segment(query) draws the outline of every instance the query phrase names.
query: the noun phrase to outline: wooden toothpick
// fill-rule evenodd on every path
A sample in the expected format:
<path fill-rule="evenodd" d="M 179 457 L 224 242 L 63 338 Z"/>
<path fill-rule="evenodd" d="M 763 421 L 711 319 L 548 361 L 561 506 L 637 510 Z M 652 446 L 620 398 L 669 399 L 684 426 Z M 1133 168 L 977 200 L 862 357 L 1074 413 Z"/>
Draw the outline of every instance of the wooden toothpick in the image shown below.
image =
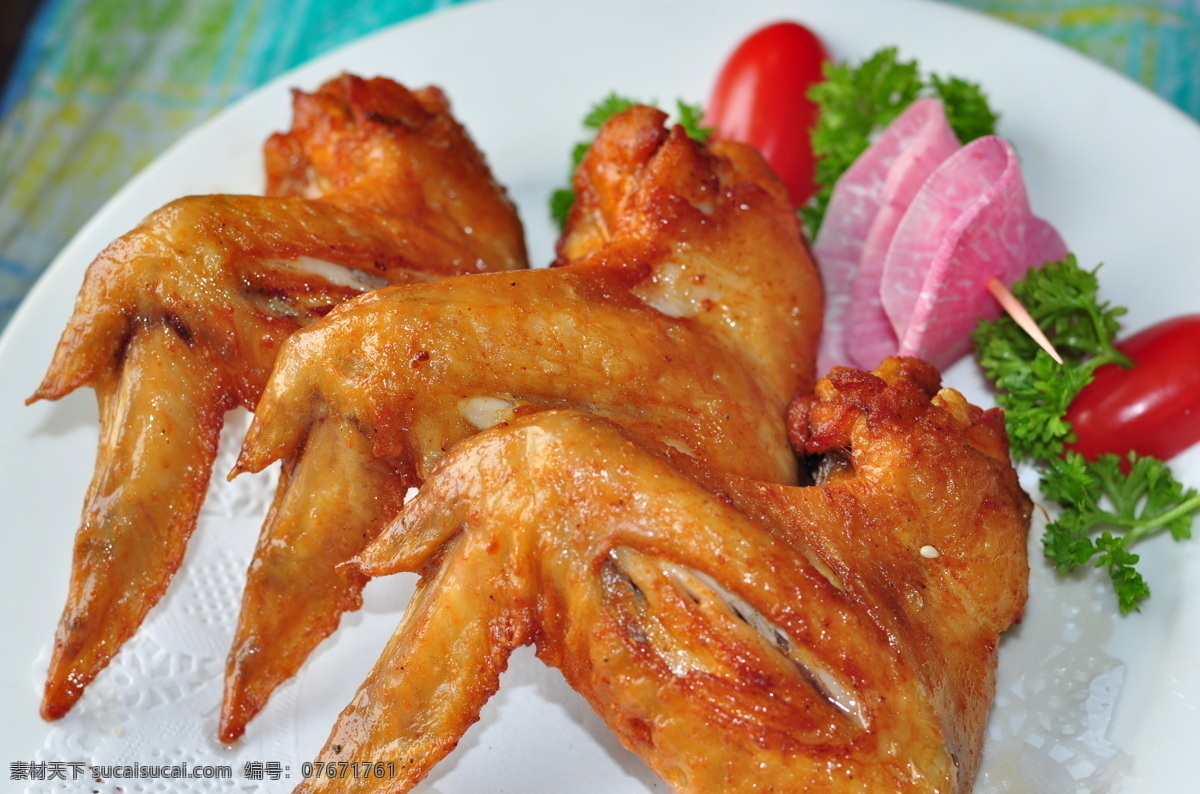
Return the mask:
<path fill-rule="evenodd" d="M 1063 360 L 1057 351 L 1028 312 L 1003 283 L 996 278 L 992 278 L 987 285 L 989 290 L 1004 309 L 1022 329 L 1026 331 L 1059 365 L 1063 364 Z"/>

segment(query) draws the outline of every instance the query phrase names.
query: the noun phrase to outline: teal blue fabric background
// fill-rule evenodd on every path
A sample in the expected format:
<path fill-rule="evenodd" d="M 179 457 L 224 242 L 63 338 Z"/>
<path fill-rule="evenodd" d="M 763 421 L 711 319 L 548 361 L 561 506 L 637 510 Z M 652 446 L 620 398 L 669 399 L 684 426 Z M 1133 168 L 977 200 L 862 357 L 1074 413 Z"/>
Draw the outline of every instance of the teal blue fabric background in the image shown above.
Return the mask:
<path fill-rule="evenodd" d="M 1122 2 L 1097 2 L 1093 0 L 952 0 L 951 4 L 974 9 L 1032 29 L 1091 56 L 1148 87 L 1195 118 L 1200 120 L 1200 0 L 1142 0 Z"/>
<path fill-rule="evenodd" d="M 453 0 L 46 0 L 27 35 L 18 61 L 0 97 L 0 329 L 55 254 L 104 201 L 142 167 L 189 129 L 222 107 L 276 75 L 369 31 L 453 4 Z M 1147 0 L 1120 2 L 1086 2 L 1082 0 L 952 0 L 956 4 L 1006 19 L 1061 41 L 1134 78 L 1200 120 L 1200 0 Z"/>

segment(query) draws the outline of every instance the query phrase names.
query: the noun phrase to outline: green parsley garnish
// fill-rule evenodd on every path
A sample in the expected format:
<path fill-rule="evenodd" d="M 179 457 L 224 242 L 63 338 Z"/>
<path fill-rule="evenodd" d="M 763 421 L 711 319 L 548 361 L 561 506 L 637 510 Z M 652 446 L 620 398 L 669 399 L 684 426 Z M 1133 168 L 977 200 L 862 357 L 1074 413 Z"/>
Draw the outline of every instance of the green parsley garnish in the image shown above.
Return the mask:
<path fill-rule="evenodd" d="M 1044 553 L 1064 575 L 1088 563 L 1108 570 L 1122 615 L 1138 610 L 1151 591 L 1135 566 L 1140 557 L 1129 550 L 1136 542 L 1166 531 L 1176 540 L 1190 538 L 1192 518 L 1200 509 L 1200 494 L 1176 481 L 1166 464 L 1153 457 L 1102 455 L 1093 463 L 1064 447 L 1076 438 L 1065 415 L 1073 399 L 1092 379 L 1095 369 L 1110 362 L 1127 367 L 1133 363 L 1113 345 L 1125 310 L 1099 301 L 1097 271 L 1081 269 L 1072 255 L 1030 272 L 1011 289 L 1065 360 L 1060 366 L 1006 315 L 993 322 L 981 321 L 973 335 L 976 356 L 985 374 L 998 388 L 997 402 L 1004 410 L 1013 458 L 1031 460 L 1040 467 L 1042 493 L 1061 507 L 1056 520 L 1047 525 L 1043 539 Z"/>
<path fill-rule="evenodd" d="M 1131 367 L 1131 361 L 1113 346 L 1125 309 L 1099 302 L 1097 273 L 1080 268 L 1072 254 L 1065 259 L 1029 271 L 1025 278 L 1012 285 L 1012 291 L 1063 357 L 1065 366 L 1060 366 L 1006 314 L 993 322 L 982 321 L 972 335 L 976 356 L 984 372 L 998 389 L 997 404 L 1004 409 L 1012 454 L 1015 459 L 1043 460 L 1062 455 L 1065 445 L 1075 440 L 1074 432 L 1064 415 L 1077 394 L 1092 380 L 1094 370 L 1108 362 Z"/>
<path fill-rule="evenodd" d="M 619 95 L 614 91 L 593 106 L 583 119 L 583 126 L 593 131 L 588 140 L 579 142 L 573 147 L 568 182 L 573 175 L 589 149 L 595 134 L 611 117 L 636 105 L 645 104 L 656 106 L 652 103 L 644 103 Z M 691 105 L 677 99 L 677 123 L 682 126 L 689 137 L 701 143 L 707 142 L 714 129 L 702 125 L 703 109 L 698 105 Z M 550 213 L 560 231 L 564 228 L 569 212 L 575 201 L 574 188 L 568 186 L 554 190 L 549 199 Z"/>
<path fill-rule="evenodd" d="M 978 85 L 957 78 L 923 77 L 915 61 L 900 62 L 895 48 L 884 48 L 858 65 L 830 63 L 824 66 L 824 79 L 810 88 L 809 97 L 819 106 L 818 118 L 811 135 L 818 190 L 813 200 L 800 211 L 809 239 L 814 239 L 822 221 L 835 184 L 856 159 L 867 149 L 873 139 L 919 97 L 936 96 L 943 102 L 949 123 L 962 144 L 994 132 L 998 116 L 991 108 Z"/>
<path fill-rule="evenodd" d="M 1134 566 L 1140 558 L 1128 549 L 1141 540 L 1166 531 L 1177 541 L 1190 538 L 1193 515 L 1200 509 L 1200 492 L 1183 488 L 1163 461 L 1130 453 L 1125 460 L 1115 455 L 1102 455 L 1090 463 L 1077 453 L 1068 452 L 1066 458 L 1050 458 L 1041 483 L 1042 493 L 1063 506 L 1056 520 L 1047 525 L 1043 539 L 1044 552 L 1060 574 L 1067 574 L 1095 559 L 1094 568 L 1108 568 L 1122 615 L 1137 610 L 1150 593 L 1150 588 Z M 1128 473 L 1121 471 L 1124 462 Z"/>

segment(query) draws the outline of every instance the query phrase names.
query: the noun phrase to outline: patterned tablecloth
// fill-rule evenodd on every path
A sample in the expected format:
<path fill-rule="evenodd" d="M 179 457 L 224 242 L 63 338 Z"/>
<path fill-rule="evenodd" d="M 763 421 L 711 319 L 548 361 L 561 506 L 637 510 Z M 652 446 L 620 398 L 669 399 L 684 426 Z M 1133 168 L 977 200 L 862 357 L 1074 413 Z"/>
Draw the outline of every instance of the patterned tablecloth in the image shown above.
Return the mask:
<path fill-rule="evenodd" d="M 0 98 L 0 329 L 4 326 L 37 277 L 71 236 L 128 179 L 185 132 L 233 100 L 280 73 L 367 32 L 462 0 L 49 0 L 44 0 Z M 1200 0 L 952 0 L 1030 28 L 1078 49 L 1139 81 L 1200 120 Z"/>

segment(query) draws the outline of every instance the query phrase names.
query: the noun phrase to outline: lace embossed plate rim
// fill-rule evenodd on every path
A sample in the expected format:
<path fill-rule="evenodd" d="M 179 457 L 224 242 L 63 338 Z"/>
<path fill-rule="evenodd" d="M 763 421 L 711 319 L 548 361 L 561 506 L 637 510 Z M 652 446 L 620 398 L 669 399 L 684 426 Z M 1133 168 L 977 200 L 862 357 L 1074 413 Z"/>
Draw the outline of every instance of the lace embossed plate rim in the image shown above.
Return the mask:
<path fill-rule="evenodd" d="M 980 81 L 1003 113 L 1000 128 L 1021 153 L 1034 210 L 1054 222 L 1084 264 L 1104 262 L 1103 285 L 1110 299 L 1130 307 L 1129 329 L 1197 309 L 1200 226 L 1189 218 L 1200 201 L 1200 126 L 1125 78 L 1047 40 L 973 13 L 924 0 L 847 0 L 843 2 L 750 0 L 741 3 L 617 0 L 602 4 L 567 4 L 546 0 L 494 0 L 448 9 L 364 38 L 270 83 L 187 136 L 128 184 L 71 241 L 27 299 L 0 341 L 0 502 L 7 506 L 3 547 L 8 558 L 1 587 L 8 652 L 0 658 L 0 680 L 9 707 L 0 732 L 0 757 L 11 762 L 31 760 L 52 728 L 37 719 L 38 684 L 33 662 L 50 640 L 66 588 L 71 542 L 93 462 L 96 431 L 92 398 L 78 393 L 55 405 L 21 406 L 45 369 L 87 264 L 100 249 L 158 206 L 183 194 L 260 191 L 260 145 L 268 134 L 287 125 L 290 87 L 312 88 L 338 71 L 388 75 L 409 84 L 440 84 L 522 210 L 534 263 L 548 262 L 554 237 L 544 209 L 546 194 L 565 178 L 568 154 L 588 104 L 612 90 L 655 101 L 703 100 L 722 58 L 741 36 L 765 22 L 787 17 L 804 21 L 820 33 L 837 57 L 854 58 L 891 44 L 929 70 Z M 1188 781 L 1188 752 L 1200 732 L 1200 669 L 1193 663 L 1200 650 L 1200 588 L 1180 585 L 1200 581 L 1200 549 L 1154 542 L 1143 555 L 1154 593 L 1143 614 L 1118 621 L 1105 649 L 1127 666 L 1110 737 L 1134 762 L 1121 790 L 1135 792 L 1181 790 Z M 515 746 L 469 735 L 457 767 L 477 769 L 475 780 L 510 781 L 523 759 L 538 758 L 538 745 L 560 730 L 573 737 L 572 780 L 627 767 L 591 726 L 579 734 L 566 729 L 582 710 L 535 661 L 517 659 L 531 671 L 512 675 L 514 695 L 502 691 L 493 721 Z M 322 712 L 310 717 L 318 732 L 296 730 L 298 759 L 310 758 L 387 634 L 363 638 L 353 621 L 309 663 L 292 696 Z M 973 366 L 963 362 L 947 372 L 948 381 L 979 402 L 989 398 Z M 635 772 L 600 784 L 602 791 L 662 790 L 662 786 Z M 1200 451 L 1191 450 L 1175 466 L 1186 482 L 1200 485 Z M 525 708 L 522 696 L 537 688 L 549 689 L 549 706 Z M 246 741 L 263 743 L 260 760 L 272 760 L 268 736 L 252 733 Z M 196 704 L 199 719 L 211 721 L 215 704 Z M 443 776 L 437 788 L 448 792 L 461 776 Z M 1029 642 L 1020 631 L 1008 643 Z M 1032 597 L 1053 599 L 1053 588 Z"/>

